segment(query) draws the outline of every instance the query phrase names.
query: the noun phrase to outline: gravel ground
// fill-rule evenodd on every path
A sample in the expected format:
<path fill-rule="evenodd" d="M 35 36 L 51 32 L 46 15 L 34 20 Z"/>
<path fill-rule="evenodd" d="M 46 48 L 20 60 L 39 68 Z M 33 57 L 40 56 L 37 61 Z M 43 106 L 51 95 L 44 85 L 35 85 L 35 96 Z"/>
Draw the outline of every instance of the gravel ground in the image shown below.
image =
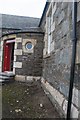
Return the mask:
<path fill-rule="evenodd" d="M 41 87 L 39 82 L 36 82 L 32 84 L 28 84 L 19 82 L 14 82 L 12 83 L 4 84 L 2 87 L 2 116 L 3 120 L 5 118 L 10 118 L 10 120 L 13 118 L 17 118 L 21 120 L 21 118 L 26 118 L 24 119 L 31 118 L 39 118 L 37 119 L 42 118 L 60 118 L 58 113 L 55 108 L 51 103 L 43 91 Z"/>

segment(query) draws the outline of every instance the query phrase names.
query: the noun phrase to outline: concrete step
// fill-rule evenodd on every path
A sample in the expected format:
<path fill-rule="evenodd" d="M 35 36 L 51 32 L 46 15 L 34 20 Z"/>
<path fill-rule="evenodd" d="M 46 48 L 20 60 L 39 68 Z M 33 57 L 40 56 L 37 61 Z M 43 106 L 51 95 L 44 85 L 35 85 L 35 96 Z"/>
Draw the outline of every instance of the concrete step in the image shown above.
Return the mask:
<path fill-rule="evenodd" d="M 0 79 L 5 80 L 9 80 L 10 78 L 11 77 L 4 76 L 0 76 Z"/>
<path fill-rule="evenodd" d="M 0 79 L 0 83 L 4 82 L 6 80 Z"/>
<path fill-rule="evenodd" d="M 13 78 L 4 77 L 0 78 L 0 84 L 8 83 L 9 82 L 13 82 L 14 80 L 14 78 Z"/>
<path fill-rule="evenodd" d="M 16 75 L 12 72 L 10 71 L 6 71 L 4 72 L 0 72 L 0 76 L 5 76 L 10 77 L 14 77 Z"/>
<path fill-rule="evenodd" d="M 14 79 L 15 74 L 14 76 L 13 72 L 10 71 L 6 71 L 4 72 L 0 72 L 0 83 L 12 82 Z"/>
<path fill-rule="evenodd" d="M 4 84 L 5 83 L 9 82 L 11 80 L 7 79 L 0 79 L 0 86 Z"/>

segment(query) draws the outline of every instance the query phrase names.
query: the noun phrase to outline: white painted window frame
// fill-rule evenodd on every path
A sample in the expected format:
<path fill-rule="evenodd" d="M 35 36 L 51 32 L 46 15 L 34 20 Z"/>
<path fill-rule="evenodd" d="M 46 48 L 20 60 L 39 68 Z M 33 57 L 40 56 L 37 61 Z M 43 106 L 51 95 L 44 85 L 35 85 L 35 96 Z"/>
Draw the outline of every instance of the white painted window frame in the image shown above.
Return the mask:
<path fill-rule="evenodd" d="M 51 49 L 52 35 L 52 30 L 53 16 L 52 11 L 53 7 L 53 3 L 51 2 L 49 6 L 48 10 L 46 14 L 46 18 L 47 26 L 47 53 L 50 54 L 51 53 Z M 53 45 L 53 47 L 54 47 L 54 46 Z"/>
<path fill-rule="evenodd" d="M 49 57 L 52 51 L 53 52 L 54 51 L 55 41 L 53 41 L 52 36 L 53 32 L 55 29 L 55 27 L 56 25 L 53 17 L 55 12 L 57 8 L 57 6 L 56 2 L 53 2 L 53 0 L 51 1 L 46 14 L 46 18 L 45 29 L 45 34 L 44 38 L 45 46 L 43 52 L 43 54 L 44 58 Z M 51 17 L 52 16 L 51 20 L 52 22 L 51 23 L 51 27 L 49 32 L 49 24 L 48 26 L 49 22 L 49 14 L 52 9 L 52 13 Z"/>

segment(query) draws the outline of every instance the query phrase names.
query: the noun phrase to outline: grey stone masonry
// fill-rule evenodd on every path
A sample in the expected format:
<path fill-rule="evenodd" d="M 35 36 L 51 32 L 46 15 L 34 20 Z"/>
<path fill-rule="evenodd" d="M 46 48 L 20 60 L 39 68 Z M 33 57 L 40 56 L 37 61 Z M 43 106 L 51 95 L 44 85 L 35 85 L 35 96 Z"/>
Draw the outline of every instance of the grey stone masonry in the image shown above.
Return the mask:
<path fill-rule="evenodd" d="M 56 3 L 56 9 L 54 14 L 53 15 L 54 20 L 55 24 L 55 28 L 52 34 L 52 38 L 51 45 L 53 40 L 54 42 L 54 49 L 55 50 L 51 51 L 50 56 L 46 57 L 44 57 L 43 64 L 44 66 L 43 71 L 43 75 L 44 79 L 45 79 L 49 82 L 65 96 L 67 97 L 68 95 L 68 87 L 70 76 L 70 69 L 72 48 L 71 45 L 72 45 L 72 41 L 70 40 L 72 40 L 71 35 L 72 30 L 71 27 L 72 29 L 71 22 L 72 22 L 71 17 L 71 11 L 69 11 L 70 7 L 71 7 L 71 3 Z"/>
<path fill-rule="evenodd" d="M 45 32 L 44 43 L 45 43 L 44 47 L 45 46 L 43 54 L 43 79 L 46 81 L 54 88 L 60 93 L 67 99 L 69 90 L 70 74 L 71 61 L 72 53 L 72 3 L 60 2 L 56 3 L 55 1 L 56 7 L 54 14 L 53 12 L 52 19 L 53 19 L 52 24 L 55 23 L 55 27 L 53 31 L 52 29 L 52 38 L 50 44 L 50 53 L 49 55 L 47 51 L 48 47 L 48 36 L 46 37 L 47 32 L 46 32 L 48 27 L 46 23 L 47 21 L 45 22 L 46 27 L 44 28 Z M 80 75 L 80 64 L 79 60 L 80 56 L 79 52 L 80 50 L 79 44 L 80 36 L 80 21 L 78 16 L 77 34 L 78 40 L 77 46 L 78 48 L 77 53 L 77 57 L 78 59 L 76 63 L 75 80 L 75 87 L 79 89 L 80 81 L 79 83 Z M 78 13 L 79 11 L 79 4 L 78 6 Z M 52 43 L 54 48 L 53 50 L 52 48 Z M 53 7 L 52 12 L 54 8 L 55 7 Z M 43 21 L 42 25 L 44 23 Z M 76 104 L 75 106 L 77 107 Z M 48 9 L 47 11 L 49 11 Z M 47 20 L 47 18 L 45 19 Z M 54 41 L 54 45 L 53 43 Z M 79 16 L 79 13 L 78 14 Z"/>
<path fill-rule="evenodd" d="M 43 53 L 42 55 L 43 47 L 43 34 L 31 33 L 28 33 L 24 34 L 17 34 L 17 36 L 16 40 L 17 42 L 17 38 L 21 38 L 22 40 L 22 42 L 18 42 L 16 47 L 17 49 L 15 50 L 19 50 L 19 53 L 14 52 L 16 53 L 14 54 L 18 54 L 16 56 L 16 62 L 22 63 L 22 67 L 20 68 L 16 67 L 15 70 L 16 75 L 31 76 L 41 76 L 42 74 L 42 67 Z M 30 50 L 28 50 L 25 48 L 25 44 L 28 42 L 31 42 L 33 45 L 33 49 L 31 53 L 30 54 Z M 20 52 L 22 49 L 22 53 Z"/>

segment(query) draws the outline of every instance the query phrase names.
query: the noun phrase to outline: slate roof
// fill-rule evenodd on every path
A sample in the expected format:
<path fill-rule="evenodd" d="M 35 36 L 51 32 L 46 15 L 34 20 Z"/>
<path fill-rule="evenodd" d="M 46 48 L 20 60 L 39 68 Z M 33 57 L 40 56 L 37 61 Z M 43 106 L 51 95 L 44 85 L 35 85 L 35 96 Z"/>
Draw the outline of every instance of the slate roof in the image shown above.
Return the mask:
<path fill-rule="evenodd" d="M 3 27 L 1 28 L 6 28 L 10 29 L 8 28 L 13 29 L 19 29 L 17 30 L 22 29 L 26 29 L 28 27 L 38 27 L 40 20 L 39 18 L 28 17 L 20 16 L 10 15 L 4 14 L 0 14 L 0 18 L 2 19 L 2 27 L 0 23 L 0 28 Z"/>

